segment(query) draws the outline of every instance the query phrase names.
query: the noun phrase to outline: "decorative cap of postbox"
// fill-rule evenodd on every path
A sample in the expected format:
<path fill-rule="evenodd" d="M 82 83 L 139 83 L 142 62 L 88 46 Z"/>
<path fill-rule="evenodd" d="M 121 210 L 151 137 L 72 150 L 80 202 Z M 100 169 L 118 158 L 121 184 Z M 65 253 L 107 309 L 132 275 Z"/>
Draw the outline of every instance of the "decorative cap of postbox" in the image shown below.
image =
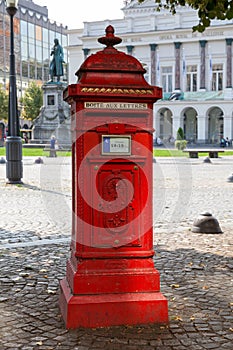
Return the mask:
<path fill-rule="evenodd" d="M 123 52 L 117 50 L 114 46 L 121 43 L 122 39 L 114 35 L 114 29 L 110 24 L 106 29 L 106 36 L 99 38 L 98 42 L 107 46 L 103 50 L 89 56 L 84 62 L 76 73 L 78 77 L 78 82 L 82 84 L 107 85 L 121 86 L 130 85 L 139 86 L 148 88 L 149 86 L 144 77 L 145 70 L 140 62 L 134 57 Z"/>

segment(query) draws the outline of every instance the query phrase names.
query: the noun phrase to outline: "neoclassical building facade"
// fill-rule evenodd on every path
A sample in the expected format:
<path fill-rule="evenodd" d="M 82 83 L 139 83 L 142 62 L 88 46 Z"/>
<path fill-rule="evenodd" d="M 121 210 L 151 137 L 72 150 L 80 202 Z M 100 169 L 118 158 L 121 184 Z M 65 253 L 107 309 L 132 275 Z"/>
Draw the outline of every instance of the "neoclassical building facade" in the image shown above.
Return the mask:
<path fill-rule="evenodd" d="M 207 143 L 218 144 L 221 137 L 227 137 L 232 140 L 233 134 L 232 46 L 233 36 L 233 21 L 220 21 L 214 20 L 209 28 L 203 33 L 193 32 L 192 27 L 198 23 L 197 12 L 187 7 L 178 7 L 176 15 L 172 15 L 167 10 L 155 11 L 155 0 L 146 0 L 142 5 L 136 0 L 124 2 L 122 19 L 100 21 L 96 22 L 84 22 L 84 28 L 68 31 L 69 43 L 68 47 L 69 57 L 69 82 L 74 84 L 77 80 L 75 74 L 84 59 L 102 48 L 97 41 L 98 37 L 103 36 L 106 27 L 110 24 L 115 28 L 115 35 L 122 37 L 122 43 L 118 45 L 118 49 L 136 57 L 142 64 L 146 70 L 145 77 L 150 84 L 163 87 L 163 98 L 154 104 L 154 124 L 157 136 L 166 141 L 172 136 L 176 139 L 176 134 L 179 127 L 183 128 L 187 140 L 193 143 Z"/>

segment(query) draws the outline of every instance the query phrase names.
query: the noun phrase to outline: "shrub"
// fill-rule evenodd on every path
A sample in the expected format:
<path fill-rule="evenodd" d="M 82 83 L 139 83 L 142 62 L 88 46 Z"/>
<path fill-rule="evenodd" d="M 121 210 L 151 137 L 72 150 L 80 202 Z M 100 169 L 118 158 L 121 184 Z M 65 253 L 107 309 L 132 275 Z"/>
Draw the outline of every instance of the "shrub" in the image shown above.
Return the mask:
<path fill-rule="evenodd" d="M 179 150 L 183 150 L 185 149 L 187 145 L 187 141 L 185 140 L 176 140 L 175 143 L 175 147 Z"/>
<path fill-rule="evenodd" d="M 184 132 L 182 128 L 180 126 L 179 129 L 177 131 L 177 140 L 184 140 Z"/>

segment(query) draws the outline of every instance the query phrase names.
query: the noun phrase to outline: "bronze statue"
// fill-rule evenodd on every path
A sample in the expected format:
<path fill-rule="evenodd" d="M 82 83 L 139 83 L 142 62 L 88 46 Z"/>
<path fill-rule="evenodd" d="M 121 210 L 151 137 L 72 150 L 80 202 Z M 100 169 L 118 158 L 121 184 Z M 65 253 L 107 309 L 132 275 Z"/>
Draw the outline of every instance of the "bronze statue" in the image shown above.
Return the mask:
<path fill-rule="evenodd" d="M 60 76 L 63 76 L 63 68 L 64 58 L 63 49 L 61 45 L 59 43 L 58 39 L 54 39 L 54 45 L 51 52 L 51 56 L 53 56 L 53 57 L 50 63 L 50 73 L 51 81 L 53 81 L 54 75 L 55 77 L 56 75 L 58 83 L 60 80 Z"/>

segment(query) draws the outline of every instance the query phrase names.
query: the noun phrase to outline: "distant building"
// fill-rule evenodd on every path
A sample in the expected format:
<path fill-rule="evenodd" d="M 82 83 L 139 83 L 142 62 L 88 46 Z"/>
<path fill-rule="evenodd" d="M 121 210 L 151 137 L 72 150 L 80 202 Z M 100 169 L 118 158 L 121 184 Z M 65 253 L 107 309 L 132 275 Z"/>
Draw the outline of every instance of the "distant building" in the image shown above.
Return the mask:
<path fill-rule="evenodd" d="M 186 140 L 195 143 L 218 143 L 222 136 L 233 139 L 233 96 L 232 81 L 233 77 L 232 62 L 233 21 L 222 21 L 214 20 L 211 26 L 204 33 L 192 32 L 192 26 L 198 23 L 197 12 L 188 7 L 178 7 L 177 12 L 174 16 L 166 10 L 155 11 L 155 0 L 147 0 L 142 4 L 138 4 L 138 0 L 126 1 L 123 10 L 124 18 L 108 21 L 84 22 L 84 29 L 68 30 L 69 42 L 69 79 L 70 83 L 77 81 L 75 73 L 85 58 L 103 47 L 97 42 L 97 38 L 103 35 L 106 27 L 110 24 L 115 28 L 115 34 L 123 39 L 122 43 L 117 46 L 118 49 L 134 56 L 142 63 L 147 72 L 145 78 L 153 85 L 157 85 L 163 87 L 163 99 L 155 104 L 154 110 L 156 135 L 165 141 L 169 140 L 172 135 L 176 139 L 176 133 L 179 127 L 183 127 Z"/>
<path fill-rule="evenodd" d="M 31 0 L 19 0 L 18 10 L 14 18 L 14 38 L 16 69 L 18 102 L 31 81 L 35 81 L 40 85 L 49 80 L 49 65 L 51 49 L 54 43 L 54 38 L 57 38 L 64 49 L 64 55 L 65 59 L 63 80 L 67 82 L 67 71 L 68 57 L 66 48 L 67 46 L 67 27 L 50 20 L 48 17 L 48 10 L 46 6 L 39 6 Z M 8 90 L 9 84 L 9 64 L 10 42 L 10 18 L 6 11 L 5 0 L 0 0 L 0 84 Z"/>

